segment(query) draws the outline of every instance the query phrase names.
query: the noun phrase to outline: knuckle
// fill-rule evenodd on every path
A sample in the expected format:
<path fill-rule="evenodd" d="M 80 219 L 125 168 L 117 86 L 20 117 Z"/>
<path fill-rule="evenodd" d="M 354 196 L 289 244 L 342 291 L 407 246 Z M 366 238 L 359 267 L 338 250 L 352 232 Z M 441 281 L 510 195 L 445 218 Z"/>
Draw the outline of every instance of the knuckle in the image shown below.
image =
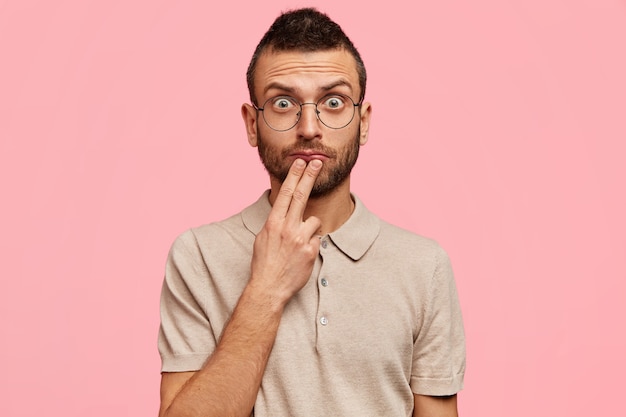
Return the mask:
<path fill-rule="evenodd" d="M 293 233 L 289 230 L 283 230 L 282 234 L 281 232 L 281 237 L 292 245 L 296 247 L 298 247 L 302 246 L 304 242 L 302 238 L 299 234 Z"/>
<path fill-rule="evenodd" d="M 310 258 L 314 258 L 313 259 L 317 256 L 318 252 L 317 248 L 313 245 L 307 245 L 306 251 L 306 255 Z"/>
<path fill-rule="evenodd" d="M 264 229 L 268 232 L 273 232 L 278 229 L 279 230 L 280 230 L 282 223 L 276 219 L 274 218 L 268 218 L 265 224 Z"/>
<path fill-rule="evenodd" d="M 294 191 L 294 189 L 288 186 L 284 186 L 283 184 L 283 188 L 282 186 L 279 191 L 279 195 L 285 196 L 286 197 L 290 197 L 293 195 Z"/>
<path fill-rule="evenodd" d="M 311 216 L 307 218 L 307 220 L 316 225 L 321 225 L 321 220 L 317 217 L 315 216 Z"/>
<path fill-rule="evenodd" d="M 321 225 L 322 224 L 320 219 L 314 216 L 309 216 L 305 221 L 306 224 L 313 229 L 318 229 Z"/>
<path fill-rule="evenodd" d="M 293 193 L 293 199 L 294 199 L 300 202 L 306 202 L 308 198 L 306 193 L 299 189 L 296 189 Z"/>

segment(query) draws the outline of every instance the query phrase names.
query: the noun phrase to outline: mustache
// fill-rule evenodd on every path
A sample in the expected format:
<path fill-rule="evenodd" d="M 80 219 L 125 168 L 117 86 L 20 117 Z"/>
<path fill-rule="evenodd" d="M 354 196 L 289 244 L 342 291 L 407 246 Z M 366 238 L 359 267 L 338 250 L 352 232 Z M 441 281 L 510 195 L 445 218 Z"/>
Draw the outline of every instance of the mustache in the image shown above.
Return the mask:
<path fill-rule="evenodd" d="M 283 158 L 286 158 L 290 155 L 294 153 L 299 153 L 304 151 L 320 153 L 325 155 L 331 158 L 336 157 L 336 151 L 330 148 L 318 143 L 299 142 L 294 145 L 289 147 L 285 149 L 281 152 Z"/>

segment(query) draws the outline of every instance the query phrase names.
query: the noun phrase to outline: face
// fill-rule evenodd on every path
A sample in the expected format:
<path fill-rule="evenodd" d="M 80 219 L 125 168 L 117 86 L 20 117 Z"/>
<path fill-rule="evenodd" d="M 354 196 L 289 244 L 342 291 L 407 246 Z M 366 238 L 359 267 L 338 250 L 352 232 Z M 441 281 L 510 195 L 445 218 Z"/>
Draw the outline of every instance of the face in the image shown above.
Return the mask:
<path fill-rule="evenodd" d="M 286 177 L 291 165 L 297 157 L 308 161 L 319 158 L 324 164 L 311 193 L 311 198 L 323 196 L 342 186 L 349 186 L 349 175 L 358 157 L 359 147 L 366 142 L 369 124 L 370 107 L 368 103 L 363 103 L 361 107 L 356 107 L 355 116 L 348 126 L 341 129 L 331 129 L 322 124 L 317 117 L 313 105 L 303 105 L 301 118 L 296 126 L 289 130 L 281 132 L 273 130 L 266 125 L 262 114 L 246 103 L 242 108 L 250 144 L 257 147 L 261 159 L 270 176 L 273 187 L 278 187 Z M 281 95 L 292 96 L 302 103 L 315 103 L 321 98 L 331 93 L 339 93 L 350 97 L 355 101 L 359 99 L 360 91 L 354 58 L 348 52 L 341 50 L 310 52 L 266 52 L 259 59 L 255 76 L 255 93 L 260 107 L 269 98 Z"/>

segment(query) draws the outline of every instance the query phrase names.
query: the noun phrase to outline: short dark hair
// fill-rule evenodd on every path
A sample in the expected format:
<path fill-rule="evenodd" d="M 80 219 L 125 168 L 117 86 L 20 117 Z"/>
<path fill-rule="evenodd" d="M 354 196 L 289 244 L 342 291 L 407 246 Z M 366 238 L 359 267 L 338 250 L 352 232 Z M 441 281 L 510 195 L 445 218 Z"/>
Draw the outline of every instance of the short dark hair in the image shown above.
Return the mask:
<path fill-rule="evenodd" d="M 325 14 L 320 12 L 313 8 L 303 8 L 286 12 L 277 18 L 265 34 L 257 46 L 248 67 L 247 74 L 247 81 L 251 102 L 257 105 L 254 89 L 254 78 L 257 62 L 262 53 L 269 49 L 273 51 L 297 51 L 312 52 L 344 48 L 354 57 L 359 80 L 360 92 L 359 103 L 364 98 L 366 85 L 366 70 L 360 54 L 338 24 L 333 21 Z"/>

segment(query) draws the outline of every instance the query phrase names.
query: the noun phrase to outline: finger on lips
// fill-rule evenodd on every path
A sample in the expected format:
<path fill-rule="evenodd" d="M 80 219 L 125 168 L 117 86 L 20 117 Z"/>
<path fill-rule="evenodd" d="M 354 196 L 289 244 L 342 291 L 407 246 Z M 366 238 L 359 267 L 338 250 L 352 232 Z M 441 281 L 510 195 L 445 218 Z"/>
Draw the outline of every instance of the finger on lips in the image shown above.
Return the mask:
<path fill-rule="evenodd" d="M 313 160 L 308 163 L 301 159 L 296 159 L 290 168 L 289 174 L 283 183 L 273 206 L 273 212 L 279 216 L 284 217 L 288 213 L 291 206 L 298 200 L 293 197 L 296 191 L 305 198 L 300 200 L 302 204 L 296 204 L 296 209 L 302 215 L 311 190 L 322 166 L 322 161 L 317 160 Z M 304 174 L 308 171 L 307 175 Z"/>
<path fill-rule="evenodd" d="M 289 171 L 289 175 L 285 178 L 272 208 L 271 214 L 278 216 L 281 218 L 285 216 L 290 206 L 294 191 L 304 171 L 306 164 L 304 160 L 300 159 L 296 159 L 292 164 Z"/>
<path fill-rule="evenodd" d="M 292 193 L 291 204 L 287 216 L 293 219 L 297 218 L 300 222 L 302 220 L 309 196 L 321 168 L 322 162 L 318 160 L 313 160 L 308 163 L 306 168 L 296 184 L 294 192 Z"/>

